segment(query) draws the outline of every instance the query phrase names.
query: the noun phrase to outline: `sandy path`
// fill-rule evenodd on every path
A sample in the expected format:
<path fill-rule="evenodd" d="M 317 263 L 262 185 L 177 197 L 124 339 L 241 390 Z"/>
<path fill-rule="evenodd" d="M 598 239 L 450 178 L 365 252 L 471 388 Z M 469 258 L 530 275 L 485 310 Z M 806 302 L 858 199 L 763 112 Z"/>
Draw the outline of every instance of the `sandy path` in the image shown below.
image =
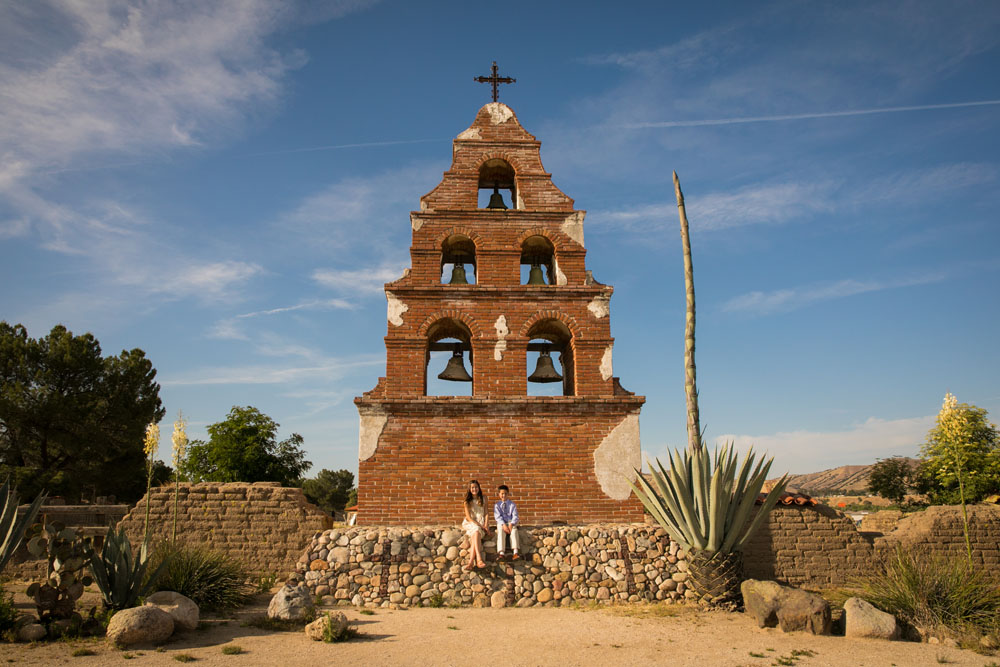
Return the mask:
<path fill-rule="evenodd" d="M 174 636 L 161 653 L 147 648 L 122 652 L 97 639 L 29 645 L 0 644 L 0 662 L 27 665 L 155 665 L 178 665 L 175 656 L 186 653 L 204 665 L 307 665 L 335 662 L 339 665 L 468 665 L 471 658 L 479 664 L 542 665 L 641 664 L 698 665 L 773 665 L 781 658 L 795 658 L 783 664 L 849 666 L 991 665 L 1000 660 L 953 648 L 914 643 L 855 640 L 838 637 L 816 637 L 801 633 L 786 634 L 774 629 L 759 629 L 743 614 L 710 613 L 671 608 L 593 609 L 533 608 L 523 609 L 445 609 L 377 610 L 374 615 L 363 615 L 351 607 L 344 611 L 364 635 L 347 643 L 331 644 L 311 641 L 301 632 L 268 632 L 241 625 L 241 621 L 265 608 L 260 604 L 240 611 L 235 620 L 209 620 L 206 629 Z M 498 637 L 509 637 L 511 650 L 501 659 L 496 658 Z M 221 648 L 235 644 L 245 651 L 239 655 L 224 655 Z M 79 647 L 96 651 L 95 656 L 71 657 Z M 808 651 L 814 654 L 793 655 L 797 651 Z"/>

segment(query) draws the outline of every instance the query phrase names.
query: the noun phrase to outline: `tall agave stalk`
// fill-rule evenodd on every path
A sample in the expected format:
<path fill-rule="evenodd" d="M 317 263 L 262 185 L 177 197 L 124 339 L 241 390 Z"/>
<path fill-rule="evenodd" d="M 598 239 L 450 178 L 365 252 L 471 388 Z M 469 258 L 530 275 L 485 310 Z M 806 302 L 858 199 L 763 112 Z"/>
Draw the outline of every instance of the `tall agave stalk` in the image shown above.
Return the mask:
<path fill-rule="evenodd" d="M 0 500 L 3 504 L 0 513 L 0 572 L 24 542 L 27 529 L 34 521 L 46 496 L 45 492 L 39 493 L 26 512 L 18 521 L 17 514 L 19 499 L 16 492 L 11 486 L 8 479 L 0 487 Z"/>
<path fill-rule="evenodd" d="M 674 170 L 673 180 L 679 213 L 684 265 L 686 297 L 685 352 L 685 390 L 687 413 L 688 448 L 692 453 L 702 448 L 702 434 L 700 428 L 700 420 L 696 379 L 695 350 L 695 330 L 696 316 L 692 258 L 688 223 L 684 201 L 678 177 Z"/>

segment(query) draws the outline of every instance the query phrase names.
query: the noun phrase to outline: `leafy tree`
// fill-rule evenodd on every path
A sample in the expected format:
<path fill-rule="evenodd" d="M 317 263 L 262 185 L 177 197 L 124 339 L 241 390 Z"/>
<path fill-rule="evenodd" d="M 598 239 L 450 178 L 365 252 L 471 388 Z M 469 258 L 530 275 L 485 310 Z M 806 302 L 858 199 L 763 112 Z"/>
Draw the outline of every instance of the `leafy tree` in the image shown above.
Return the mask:
<path fill-rule="evenodd" d="M 302 487 L 307 499 L 332 515 L 336 511 L 342 511 L 347 507 L 353 495 L 356 501 L 356 490 L 354 486 L 354 474 L 348 470 L 342 469 L 335 472 L 323 468 L 315 478 L 304 480 Z"/>
<path fill-rule="evenodd" d="M 995 425 L 987 420 L 987 410 L 965 403 L 958 403 L 954 395 L 949 393 L 921 451 L 924 459 L 915 476 L 915 487 L 923 493 L 927 493 L 932 503 L 953 504 L 978 501 L 990 493 L 1000 490 L 1000 436 Z"/>
<path fill-rule="evenodd" d="M 122 352 L 117 356 L 102 357 L 100 344 L 91 333 L 76 336 L 59 324 L 45 338 L 31 339 L 24 326 L 0 322 L 0 477 L 9 473 L 27 495 L 36 495 L 42 488 L 76 501 L 82 496 L 113 494 L 129 502 L 140 498 L 145 487 L 143 437 L 146 424 L 159 421 L 164 414 L 152 365 L 140 348 Z"/>
<path fill-rule="evenodd" d="M 234 406 L 224 421 L 208 426 L 209 441 L 194 440 L 189 443 L 186 460 L 180 466 L 180 473 L 192 481 L 243 482 L 277 481 L 286 486 L 297 486 L 302 475 L 311 465 L 301 447 L 304 438 L 294 433 L 282 442 L 277 441 L 278 424 L 254 407 Z"/>
<path fill-rule="evenodd" d="M 896 503 L 902 503 L 910 486 L 909 481 L 912 469 L 909 460 L 903 457 L 891 457 L 893 458 L 879 460 L 872 468 L 869 480 L 869 492 L 884 497 Z"/>

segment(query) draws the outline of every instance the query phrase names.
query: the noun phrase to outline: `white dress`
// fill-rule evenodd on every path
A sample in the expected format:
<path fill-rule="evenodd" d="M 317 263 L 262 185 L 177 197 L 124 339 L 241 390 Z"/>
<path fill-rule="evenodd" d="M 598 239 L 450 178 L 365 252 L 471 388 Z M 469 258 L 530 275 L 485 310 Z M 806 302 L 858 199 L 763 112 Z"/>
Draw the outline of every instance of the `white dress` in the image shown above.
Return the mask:
<path fill-rule="evenodd" d="M 483 505 L 474 499 L 468 504 L 469 514 L 474 520 L 463 519 L 462 526 L 468 536 L 473 536 L 478 532 L 482 532 L 481 525 L 485 525 L 485 513 Z"/>

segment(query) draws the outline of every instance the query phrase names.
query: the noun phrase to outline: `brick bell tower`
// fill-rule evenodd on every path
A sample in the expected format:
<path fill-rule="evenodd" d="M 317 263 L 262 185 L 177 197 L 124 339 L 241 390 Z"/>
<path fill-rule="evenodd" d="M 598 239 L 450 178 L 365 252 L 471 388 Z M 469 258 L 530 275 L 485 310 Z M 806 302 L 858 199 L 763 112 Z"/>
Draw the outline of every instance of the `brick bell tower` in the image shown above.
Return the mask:
<path fill-rule="evenodd" d="M 389 525 L 458 524 L 461 520 L 464 495 L 469 479 L 478 479 L 491 508 L 499 483 L 510 487 L 524 524 L 615 522 L 642 521 L 643 513 L 628 484 L 640 464 L 639 413 L 645 398 L 624 390 L 613 375 L 609 307 L 613 288 L 595 281 L 585 266 L 583 211 L 574 210 L 574 202 L 553 184 L 540 159 L 540 143 L 521 126 L 510 107 L 495 101 L 481 108 L 471 126 L 453 140 L 453 162 L 440 184 L 420 199 L 420 211 L 410 212 L 412 265 L 400 279 L 385 285 L 388 313 L 386 376 L 355 402 L 360 413 L 358 523 Z M 447 360 L 446 377 L 472 380 L 446 383 L 472 395 L 427 395 Z M 528 387 L 540 379 L 562 395 L 530 397 Z"/>

